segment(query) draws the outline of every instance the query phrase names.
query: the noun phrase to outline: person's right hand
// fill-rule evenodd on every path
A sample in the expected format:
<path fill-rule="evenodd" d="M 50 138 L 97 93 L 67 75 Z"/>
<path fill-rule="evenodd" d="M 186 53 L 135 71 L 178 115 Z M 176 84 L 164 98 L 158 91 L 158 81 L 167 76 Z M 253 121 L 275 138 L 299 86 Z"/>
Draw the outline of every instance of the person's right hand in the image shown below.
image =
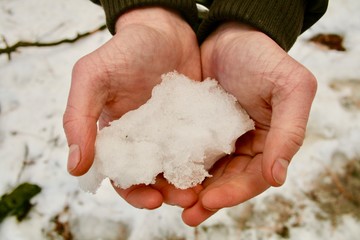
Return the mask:
<path fill-rule="evenodd" d="M 68 162 L 68 171 L 75 176 L 80 176 L 87 172 L 93 162 L 94 156 L 94 147 L 97 131 L 97 121 L 101 128 L 107 126 L 109 122 L 119 118 L 128 111 L 135 109 L 146 102 L 150 97 L 153 87 L 161 81 L 160 75 L 175 70 L 195 80 L 201 80 L 200 53 L 195 33 L 187 23 L 176 13 L 166 9 L 154 7 L 133 10 L 121 15 L 116 24 L 116 34 L 106 43 L 101 47 L 78 61 L 74 67 L 71 86 L 67 105 L 63 120 L 63 124 L 70 150 Z M 160 177 L 155 185 L 146 186 L 142 185 L 131 187 L 127 190 L 115 188 L 119 195 L 135 207 L 152 209 L 158 207 L 164 202 L 185 207 L 191 206 L 198 198 L 192 188 L 184 191 L 176 189 Z"/>

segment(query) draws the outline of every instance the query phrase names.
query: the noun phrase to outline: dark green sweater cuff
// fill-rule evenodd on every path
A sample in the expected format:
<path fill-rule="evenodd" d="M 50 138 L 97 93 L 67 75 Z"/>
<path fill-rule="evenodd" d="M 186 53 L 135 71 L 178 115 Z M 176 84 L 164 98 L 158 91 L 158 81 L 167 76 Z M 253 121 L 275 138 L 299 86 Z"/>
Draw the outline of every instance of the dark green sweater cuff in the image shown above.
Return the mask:
<path fill-rule="evenodd" d="M 181 14 L 187 22 L 191 25 L 194 30 L 196 29 L 198 24 L 197 11 L 195 0 L 100 0 L 105 12 L 107 25 L 108 28 L 112 34 L 115 34 L 115 25 L 117 20 L 120 15 L 129 10 L 135 8 L 151 6 L 159 6 L 169 8 L 175 10 Z M 93 2 L 97 3 L 100 1 L 92 0 Z"/>
<path fill-rule="evenodd" d="M 279 44 L 286 51 L 290 49 L 302 31 L 304 31 L 304 20 L 305 18 L 306 28 L 310 26 L 320 18 L 325 11 L 324 4 L 316 4 L 319 6 L 315 7 L 313 2 L 327 3 L 327 1 L 317 0 L 311 0 L 309 4 L 315 14 L 309 13 L 311 19 L 306 19 L 307 9 L 307 5 L 305 0 L 227 0 L 214 0 L 209 10 L 208 16 L 204 20 L 200 26 L 198 32 L 199 41 L 201 42 L 220 24 L 225 21 L 236 21 L 248 24 L 258 29 L 266 34 Z"/>

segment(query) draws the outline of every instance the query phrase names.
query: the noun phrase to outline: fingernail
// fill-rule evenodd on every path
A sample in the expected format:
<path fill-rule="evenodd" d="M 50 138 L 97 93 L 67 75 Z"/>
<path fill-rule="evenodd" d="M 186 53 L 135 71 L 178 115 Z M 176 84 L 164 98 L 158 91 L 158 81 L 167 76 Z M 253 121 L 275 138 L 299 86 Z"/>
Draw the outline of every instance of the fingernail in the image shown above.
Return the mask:
<path fill-rule="evenodd" d="M 289 161 L 283 159 L 280 159 L 276 160 L 273 166 L 272 171 L 273 177 L 276 182 L 281 185 L 284 184 L 284 183 L 286 179 L 288 166 L 289 166 Z"/>
<path fill-rule="evenodd" d="M 67 167 L 69 172 L 71 172 L 79 165 L 80 161 L 80 150 L 79 146 L 74 144 L 69 147 L 68 163 Z"/>
<path fill-rule="evenodd" d="M 205 207 L 203 208 L 211 212 L 216 212 L 220 209 L 214 209 Z"/>

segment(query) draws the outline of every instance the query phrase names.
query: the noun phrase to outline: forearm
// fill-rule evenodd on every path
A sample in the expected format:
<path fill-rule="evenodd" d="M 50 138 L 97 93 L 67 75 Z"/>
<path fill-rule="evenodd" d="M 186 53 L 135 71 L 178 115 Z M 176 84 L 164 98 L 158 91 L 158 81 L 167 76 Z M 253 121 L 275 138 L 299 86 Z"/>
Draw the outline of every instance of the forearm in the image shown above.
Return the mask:
<path fill-rule="evenodd" d="M 289 50 L 296 40 L 299 35 L 310 27 L 317 21 L 318 21 L 325 12 L 327 8 L 328 0 L 252 0 L 216 0 L 212 1 L 205 1 L 210 4 L 210 12 L 201 24 L 197 34 L 200 43 L 223 22 L 231 21 L 235 21 L 247 24 L 258 29 L 269 36 L 285 50 Z M 111 33 L 116 34 L 115 25 L 119 16 L 132 9 L 148 6 L 158 6 L 168 8 L 176 11 L 196 30 L 198 23 L 197 10 L 195 0 L 90 0 L 103 6 L 106 16 L 107 25 Z"/>
<path fill-rule="evenodd" d="M 284 50 L 289 50 L 299 35 L 313 24 L 325 13 L 327 6 L 327 0 L 314 0 L 310 1 L 302 0 L 275 0 L 271 1 L 265 0 L 214 0 L 210 7 L 209 13 L 200 26 L 198 33 L 200 43 L 217 27 L 223 22 L 228 21 L 236 21 L 248 24 L 260 30 L 269 36 L 281 46 Z"/>
<path fill-rule="evenodd" d="M 197 15 L 197 11 L 196 7 L 195 0 L 141 0 L 90 0 L 95 3 L 101 4 L 105 12 L 107 25 L 111 33 L 115 34 L 116 30 L 115 26 L 118 18 L 123 14 L 131 9 L 144 7 L 155 6 L 167 8 L 177 11 L 194 29 L 197 27 L 198 22 Z"/>

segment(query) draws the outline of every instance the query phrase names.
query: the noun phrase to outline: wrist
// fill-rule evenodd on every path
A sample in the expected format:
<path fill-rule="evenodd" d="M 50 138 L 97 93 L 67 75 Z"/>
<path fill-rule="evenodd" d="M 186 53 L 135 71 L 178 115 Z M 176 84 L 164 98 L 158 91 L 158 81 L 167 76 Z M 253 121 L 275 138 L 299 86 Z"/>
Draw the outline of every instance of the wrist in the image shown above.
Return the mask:
<path fill-rule="evenodd" d="M 177 30 L 179 27 L 192 29 L 187 22 L 175 11 L 166 8 L 160 7 L 144 7 L 142 8 L 138 8 L 130 10 L 120 16 L 117 21 L 115 25 L 116 32 L 120 31 L 123 27 L 131 25 L 144 25 L 156 29 L 164 31 L 165 30 Z"/>
<path fill-rule="evenodd" d="M 251 26 L 246 24 L 232 21 L 228 22 L 225 22 L 219 26 L 218 27 L 207 39 L 207 40 L 211 39 L 212 41 L 215 39 L 223 44 L 227 42 L 230 42 L 235 40 L 241 38 L 255 34 L 263 34 L 263 33 L 254 27 Z"/>
<path fill-rule="evenodd" d="M 261 56 L 258 60 L 264 62 L 268 59 L 273 59 L 273 54 L 283 52 L 279 45 L 264 33 L 256 28 L 249 25 L 236 22 L 226 22 L 219 26 L 204 42 L 201 47 L 202 61 L 206 63 L 206 67 L 203 67 L 203 72 L 206 77 L 212 77 L 218 79 L 224 87 L 229 79 L 234 79 L 227 76 L 230 73 L 234 73 L 234 69 L 244 68 L 247 72 L 250 69 L 256 71 L 256 68 L 248 68 L 249 60 Z M 236 66 L 241 63 L 242 66 Z"/>

